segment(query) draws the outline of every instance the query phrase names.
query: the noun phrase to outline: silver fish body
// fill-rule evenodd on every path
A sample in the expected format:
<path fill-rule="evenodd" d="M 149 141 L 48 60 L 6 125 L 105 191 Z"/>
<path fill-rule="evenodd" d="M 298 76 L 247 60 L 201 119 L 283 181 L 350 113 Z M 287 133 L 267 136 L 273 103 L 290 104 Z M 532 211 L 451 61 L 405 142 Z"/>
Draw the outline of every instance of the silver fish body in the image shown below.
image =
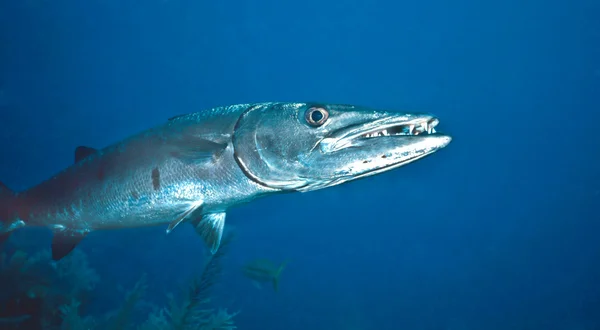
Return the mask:
<path fill-rule="evenodd" d="M 227 209 L 269 194 L 320 189 L 392 169 L 428 155 L 446 146 L 452 140 L 449 136 L 436 133 L 434 128 L 440 120 L 430 115 L 386 112 L 346 105 L 271 102 L 227 106 L 173 118 L 164 124 L 140 133 L 101 150 L 81 147 L 76 150 L 76 162 L 51 178 L 23 192 L 15 193 L 0 183 L 0 231 L 4 237 L 22 226 L 46 226 L 54 230 L 53 257 L 60 260 L 88 233 L 94 230 L 149 226 L 168 224 L 167 233 L 184 221 L 192 222 L 213 253 L 218 249 Z"/>
<path fill-rule="evenodd" d="M 269 190 L 249 180 L 235 163 L 231 138 L 235 121 L 243 107 L 227 109 L 213 117 L 203 113 L 174 119 L 161 126 L 141 133 L 107 148 L 93 153 L 48 180 L 17 195 L 21 207 L 19 217 L 29 225 L 38 225 L 82 231 L 156 225 L 169 223 L 186 212 L 202 205 L 202 212 L 223 212 L 230 206 L 247 201 Z"/>

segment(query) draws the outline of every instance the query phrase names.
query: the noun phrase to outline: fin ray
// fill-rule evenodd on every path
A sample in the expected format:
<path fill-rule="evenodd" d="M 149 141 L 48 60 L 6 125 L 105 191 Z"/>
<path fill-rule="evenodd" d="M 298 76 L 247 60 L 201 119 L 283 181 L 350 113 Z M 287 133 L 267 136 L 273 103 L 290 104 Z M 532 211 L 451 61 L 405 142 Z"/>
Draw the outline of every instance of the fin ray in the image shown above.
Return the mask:
<path fill-rule="evenodd" d="M 202 202 L 197 202 L 197 203 L 187 210 L 180 215 L 170 223 L 166 231 L 167 235 L 168 234 L 191 214 L 196 210 L 202 205 Z"/>
<path fill-rule="evenodd" d="M 226 214 L 225 212 L 221 212 L 217 213 L 211 213 L 203 215 L 203 217 L 197 221 L 196 227 L 196 231 L 203 239 L 212 254 L 216 253 L 220 245 L 221 240 L 223 232 L 225 222 Z"/>

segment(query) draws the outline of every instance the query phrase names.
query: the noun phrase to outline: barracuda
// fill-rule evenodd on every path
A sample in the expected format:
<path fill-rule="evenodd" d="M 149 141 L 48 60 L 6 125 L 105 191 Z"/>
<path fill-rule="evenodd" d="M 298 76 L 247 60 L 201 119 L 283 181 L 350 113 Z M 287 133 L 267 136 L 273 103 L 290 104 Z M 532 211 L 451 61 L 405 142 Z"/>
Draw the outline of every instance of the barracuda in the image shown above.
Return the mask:
<path fill-rule="evenodd" d="M 16 229 L 27 226 L 45 226 L 53 230 L 52 251 L 54 261 L 65 257 L 90 231 L 146 226 L 167 225 L 167 234 L 184 221 L 191 223 L 213 253 L 218 249 L 228 209 L 268 195 L 294 191 L 305 192 L 332 186 L 397 168 L 438 151 L 451 143 L 451 137 L 435 131 L 440 120 L 428 114 L 380 111 L 351 105 L 271 102 L 267 103 L 232 105 L 175 117 L 162 125 L 148 130 L 100 150 L 79 146 L 75 153 L 75 163 L 44 182 L 17 194 L 0 183 L 0 237 L 4 240 Z"/>

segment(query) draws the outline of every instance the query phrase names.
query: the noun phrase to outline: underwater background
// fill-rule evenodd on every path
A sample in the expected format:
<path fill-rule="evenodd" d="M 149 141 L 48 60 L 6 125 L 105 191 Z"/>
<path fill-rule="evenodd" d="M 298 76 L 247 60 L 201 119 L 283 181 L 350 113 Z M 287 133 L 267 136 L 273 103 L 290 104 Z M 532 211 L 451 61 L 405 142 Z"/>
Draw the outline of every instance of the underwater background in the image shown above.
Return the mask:
<path fill-rule="evenodd" d="M 338 329 L 351 330 L 392 329 L 561 329 L 568 330 L 600 329 L 600 41 L 600 4 L 597 0 L 497 1 L 340 1 L 44 0 L 1 0 L 0 5 L 0 181 L 19 192 L 42 181 L 71 164 L 78 145 L 101 148 L 178 115 L 221 105 L 269 101 L 312 101 L 354 104 L 393 110 L 431 112 L 441 118 L 440 129 L 454 136 L 453 142 L 439 153 L 391 172 L 320 191 L 268 197 L 228 211 L 227 226 L 234 236 L 217 259 L 209 259 L 205 245 L 189 225 L 165 235 L 165 227 L 95 232 L 81 242 L 70 257 L 53 267 L 49 262 L 50 231 L 40 229 L 17 230 L 3 248 L 0 269 L 0 329 L 37 329 L 43 322 L 47 328 L 82 329 L 176 329 L 169 300 L 198 313 L 202 310 L 185 304 L 185 294 L 210 297 L 210 311 L 195 319 L 194 329 Z M 241 267 L 257 259 L 268 259 L 276 265 L 286 262 L 276 292 L 270 284 L 259 286 L 243 274 Z M 231 316 L 224 327 L 211 327 L 208 321 Z M 46 297 L 29 302 L 29 297 Z"/>

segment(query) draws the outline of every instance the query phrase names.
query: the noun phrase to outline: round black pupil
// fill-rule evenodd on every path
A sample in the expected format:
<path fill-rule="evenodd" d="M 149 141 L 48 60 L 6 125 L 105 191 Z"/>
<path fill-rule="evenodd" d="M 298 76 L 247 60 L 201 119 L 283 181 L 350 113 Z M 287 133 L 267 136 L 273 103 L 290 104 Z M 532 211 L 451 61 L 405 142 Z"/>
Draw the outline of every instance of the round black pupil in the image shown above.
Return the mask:
<path fill-rule="evenodd" d="M 311 120 L 316 123 L 323 119 L 324 115 L 323 114 L 320 110 L 314 110 L 310 115 Z"/>

